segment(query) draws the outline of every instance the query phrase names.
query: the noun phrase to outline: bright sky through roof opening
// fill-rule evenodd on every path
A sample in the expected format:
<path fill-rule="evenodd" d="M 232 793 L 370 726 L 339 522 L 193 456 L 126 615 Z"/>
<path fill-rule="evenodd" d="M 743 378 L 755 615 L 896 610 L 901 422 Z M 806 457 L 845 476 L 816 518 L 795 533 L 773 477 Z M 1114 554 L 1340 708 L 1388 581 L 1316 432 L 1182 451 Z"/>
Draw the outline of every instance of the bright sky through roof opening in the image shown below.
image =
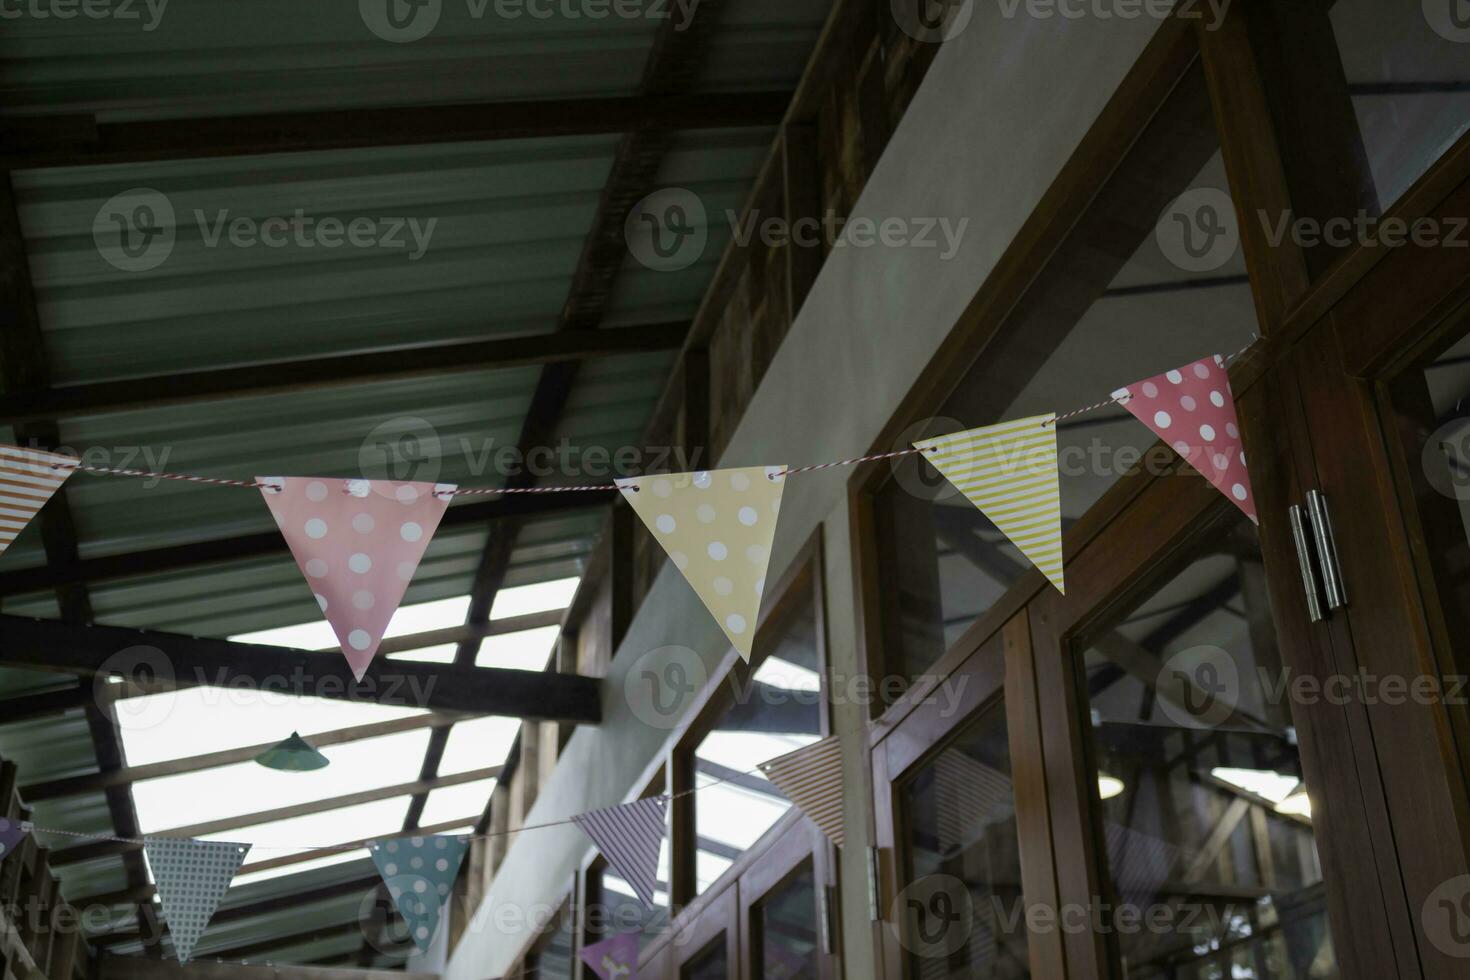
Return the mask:
<path fill-rule="evenodd" d="M 133 789 L 142 833 L 154 833 L 279 809 L 418 780 L 430 734 L 426 729 L 320 748 L 333 764 L 317 772 L 283 772 L 247 763 L 137 782 Z M 305 736 L 426 713 L 418 709 L 209 687 L 201 687 L 120 701 L 119 714 L 128 765 L 137 766 L 278 741 L 297 731 Z M 320 846 L 400 834 L 411 797 L 406 795 L 330 811 L 202 835 L 202 839 L 242 841 L 255 845 L 237 881 L 247 883 L 333 866 L 365 856 L 365 851 L 326 852 L 295 864 L 249 873 L 250 866 Z M 517 718 L 487 717 L 454 724 L 438 773 L 452 775 L 503 764 L 522 723 Z M 479 649 L 476 665 L 532 670 L 545 669 L 558 632 L 554 626 L 488 638 Z M 483 811 L 495 780 L 489 779 L 430 792 L 421 825 L 466 820 L 466 832 Z M 576 590 L 576 578 L 500 590 L 491 613 L 495 619 L 566 608 Z M 468 608 L 468 596 L 400 607 L 385 634 L 391 637 L 462 625 Z M 321 620 L 231 637 L 238 641 L 312 649 L 335 648 L 336 641 L 329 624 Z M 447 657 L 439 650 L 416 651 L 405 658 L 452 661 L 454 647 L 449 644 Z"/>

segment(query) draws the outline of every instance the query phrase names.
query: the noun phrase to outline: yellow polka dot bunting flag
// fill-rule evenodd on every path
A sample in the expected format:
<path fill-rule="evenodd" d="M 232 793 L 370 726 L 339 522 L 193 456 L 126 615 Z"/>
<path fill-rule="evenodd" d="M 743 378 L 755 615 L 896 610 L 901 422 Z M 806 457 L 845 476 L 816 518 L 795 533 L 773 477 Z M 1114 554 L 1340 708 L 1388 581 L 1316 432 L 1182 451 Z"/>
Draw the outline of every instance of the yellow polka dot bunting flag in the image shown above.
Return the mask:
<path fill-rule="evenodd" d="M 1012 544 L 1046 576 L 1060 592 L 1064 589 L 1055 417 L 1054 413 L 1018 419 L 913 443 L 939 472 L 1005 534 Z"/>
<path fill-rule="evenodd" d="M 355 677 L 361 681 L 451 499 L 452 484 L 301 477 L 256 477 L 266 503 L 333 630 Z"/>
<path fill-rule="evenodd" d="M 250 850 L 250 844 L 177 838 L 147 837 L 144 842 L 144 852 L 153 876 L 172 944 L 180 963 L 187 963 L 233 878 Z"/>
<path fill-rule="evenodd" d="M 784 466 L 738 468 L 618 479 L 619 490 L 699 596 L 744 659 L 750 656 L 784 484 Z"/>

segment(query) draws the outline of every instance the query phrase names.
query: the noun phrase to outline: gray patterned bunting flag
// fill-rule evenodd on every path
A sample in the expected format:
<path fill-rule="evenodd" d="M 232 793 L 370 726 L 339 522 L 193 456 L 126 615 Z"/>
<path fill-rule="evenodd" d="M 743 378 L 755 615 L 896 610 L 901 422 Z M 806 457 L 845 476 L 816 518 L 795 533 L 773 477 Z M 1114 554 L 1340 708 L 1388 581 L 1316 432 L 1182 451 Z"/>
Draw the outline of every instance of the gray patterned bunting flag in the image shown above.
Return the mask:
<path fill-rule="evenodd" d="M 667 800 L 662 797 L 653 797 L 573 816 L 573 820 L 592 840 L 612 867 L 634 890 L 647 907 L 653 908 L 659 856 L 665 830 Z"/>
<path fill-rule="evenodd" d="M 196 944 L 250 849 L 250 844 L 171 838 L 147 837 L 144 846 L 145 855 L 151 868 L 174 949 L 181 964 L 188 962 Z"/>

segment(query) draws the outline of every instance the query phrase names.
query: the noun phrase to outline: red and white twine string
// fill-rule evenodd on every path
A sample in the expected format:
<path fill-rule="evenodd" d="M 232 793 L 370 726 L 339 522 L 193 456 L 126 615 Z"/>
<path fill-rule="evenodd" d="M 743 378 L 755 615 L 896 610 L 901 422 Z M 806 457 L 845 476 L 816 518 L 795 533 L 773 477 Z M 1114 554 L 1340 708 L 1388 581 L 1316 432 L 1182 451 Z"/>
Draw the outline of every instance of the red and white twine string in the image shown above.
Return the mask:
<path fill-rule="evenodd" d="M 68 467 L 98 474 L 137 477 L 185 482 L 207 485 L 262 489 L 279 489 L 255 480 L 243 480 L 100 466 L 69 460 L 51 463 L 57 469 Z M 455 488 L 435 492 L 441 496 L 456 496 L 526 494 L 540 494 L 615 490 L 621 488 L 615 483 L 526 487 L 482 488 Z M 936 450 L 915 447 L 784 469 L 770 473 L 769 478 L 774 479 L 792 475 L 897 458 Z M 1059 415 L 1042 426 L 1059 425 L 1074 418 L 1117 404 L 1123 404 L 1127 399 L 1126 394 L 1122 397 L 1114 397 Z M 1226 366 L 1244 354 L 1260 339 L 1256 335 L 1248 344 L 1220 360 Z M 638 485 L 629 485 L 627 489 L 637 493 Z"/>

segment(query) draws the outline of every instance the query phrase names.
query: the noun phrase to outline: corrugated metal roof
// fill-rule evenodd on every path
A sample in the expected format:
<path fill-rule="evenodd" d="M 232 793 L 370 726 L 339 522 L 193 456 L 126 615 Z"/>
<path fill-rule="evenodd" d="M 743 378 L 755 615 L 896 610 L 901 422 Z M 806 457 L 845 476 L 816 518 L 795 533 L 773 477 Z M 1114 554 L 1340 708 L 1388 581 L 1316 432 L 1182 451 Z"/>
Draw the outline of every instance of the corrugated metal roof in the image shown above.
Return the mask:
<path fill-rule="evenodd" d="M 537 334 L 554 328 L 618 143 L 617 136 L 583 136 L 18 171 L 12 174 L 54 384 L 77 384 L 435 342 Z M 500 100 L 635 94 L 659 21 L 504 18 L 491 6 L 445 2 L 434 30 L 421 41 L 396 45 L 373 35 L 354 4 L 310 7 L 274 0 L 249 5 L 210 1 L 166 6 L 156 26 L 118 20 L 11 20 L 0 38 L 0 116 L 96 113 L 100 121 Z M 515 445 L 540 371 L 532 366 L 115 412 L 61 421 L 61 441 L 97 463 L 234 477 L 297 473 L 354 476 L 375 465 L 377 441 L 406 429 L 437 438 L 439 453 L 404 477 L 496 485 L 496 450 Z M 317 609 L 290 556 L 282 553 L 93 583 L 89 595 L 99 622 L 224 636 L 317 619 Z M 710 242 L 697 262 L 678 272 L 652 272 L 630 259 L 618 277 L 603 321 L 606 328 L 692 318 L 730 234 L 724 212 L 739 209 L 774 134 L 770 130 L 681 132 L 663 163 L 659 182 L 695 189 L 710 212 Z M 273 525 L 256 492 L 78 475 L 67 484 L 83 559 L 269 531 Z M 619 449 L 636 446 L 672 363 L 672 354 L 632 354 L 585 362 L 556 429 L 564 457 L 543 479 L 565 483 L 604 478 Z M 829 7 L 828 0 L 724 3 L 699 85 L 707 91 L 780 90 L 794 85 Z M 96 248 L 92 226 L 105 201 L 138 187 L 155 192 L 174 212 L 175 239 L 165 262 L 144 272 L 116 268 Z M 0 754 L 18 762 L 25 784 L 97 770 L 85 716 L 73 712 L 0 727 Z M 602 521 L 596 509 L 537 517 L 525 523 L 511 558 L 507 587 L 580 574 Z M 298 215 L 303 218 L 377 221 L 375 247 L 232 245 L 224 221 Z M 361 895 L 221 923 L 209 931 L 197 955 L 356 921 Z M 464 595 L 488 536 L 484 527 L 453 527 L 435 536 L 405 603 Z M 371 875 L 371 862 L 356 861 L 236 886 L 226 909 Z M 86 834 L 111 832 L 106 799 L 99 793 L 39 803 L 34 818 L 42 825 Z M 119 891 L 128 885 L 118 857 L 61 867 L 64 891 L 73 898 Z M 349 932 L 270 951 L 275 962 L 305 962 L 358 950 L 362 938 Z M 0 694 L 34 693 L 69 685 L 66 675 L 0 669 Z M 44 565 L 39 537 L 32 530 L 4 556 L 7 570 Z M 4 611 L 53 618 L 59 611 L 51 593 L 6 598 Z M 123 902 L 89 925 L 102 932 L 136 929 L 134 906 Z M 398 218 L 405 247 L 392 249 L 380 240 Z M 426 245 L 416 258 L 410 218 Z"/>
<path fill-rule="evenodd" d="M 24 170 L 11 173 L 53 384 L 72 385 L 439 342 L 532 335 L 554 330 L 619 142 L 616 134 Z M 0 39 L 0 118 L 94 113 L 99 122 L 373 107 L 635 95 L 661 19 L 509 16 L 496 0 L 444 0 L 422 7 L 439 18 L 422 40 L 396 44 L 373 33 L 385 3 L 304 5 L 284 0 L 197 2 L 130 7 L 141 18 L 9 18 Z M 61 443 L 99 464 L 242 478 L 278 474 L 369 475 L 497 485 L 497 450 L 516 445 L 540 369 L 515 367 L 95 414 L 60 421 Z M 222 637 L 319 619 L 319 612 L 285 549 L 281 553 L 90 583 L 89 596 L 98 622 Z M 740 209 L 775 133 L 770 129 L 679 132 L 663 161 L 658 182 L 696 190 L 709 211 L 710 241 L 696 262 L 677 272 L 652 272 L 630 258 L 618 275 L 602 322 L 605 329 L 692 319 L 731 233 L 725 212 Z M 256 491 L 77 474 L 67 485 L 83 560 L 270 531 L 274 526 Z M 673 362 L 673 352 L 585 360 L 555 431 L 565 448 L 545 482 L 604 480 L 620 449 L 636 447 Z M 795 85 L 830 8 L 830 0 L 707 0 L 706 15 L 720 17 L 701 62 L 697 91 L 786 91 Z M 0 727 L 0 754 L 19 763 L 23 785 L 97 771 L 86 719 L 80 710 Z M 518 536 L 505 585 L 522 585 L 580 575 L 602 522 L 591 508 L 529 518 Z M 173 211 L 174 244 L 161 264 L 138 272 L 109 263 L 94 241 L 93 226 L 106 201 L 143 188 Z M 198 955 L 355 921 L 362 896 L 349 896 L 217 924 L 199 945 Z M 487 528 L 457 525 L 437 534 L 404 601 L 409 604 L 466 594 L 486 543 Z M 296 217 L 375 222 L 370 246 L 232 244 L 229 221 Z M 372 875 L 371 862 L 355 861 L 236 886 L 225 899 L 226 909 Z M 96 793 L 38 803 L 38 824 L 81 833 L 112 832 L 105 797 Z M 126 889 L 121 860 L 108 857 L 61 867 L 64 894 L 76 898 Z M 375 472 L 383 439 L 408 431 L 439 445 L 411 472 Z M 347 933 L 274 950 L 263 960 L 305 962 L 356 951 L 363 938 Z M 38 693 L 72 684 L 67 675 L 0 668 L 0 696 Z M 40 537 L 32 528 L 4 556 L 5 571 L 45 565 Z M 49 592 L 4 598 L 4 612 L 55 618 L 57 599 Z M 136 929 L 135 906 L 122 902 L 89 924 L 95 933 Z M 678 4 L 648 4 L 682 17 Z"/>

